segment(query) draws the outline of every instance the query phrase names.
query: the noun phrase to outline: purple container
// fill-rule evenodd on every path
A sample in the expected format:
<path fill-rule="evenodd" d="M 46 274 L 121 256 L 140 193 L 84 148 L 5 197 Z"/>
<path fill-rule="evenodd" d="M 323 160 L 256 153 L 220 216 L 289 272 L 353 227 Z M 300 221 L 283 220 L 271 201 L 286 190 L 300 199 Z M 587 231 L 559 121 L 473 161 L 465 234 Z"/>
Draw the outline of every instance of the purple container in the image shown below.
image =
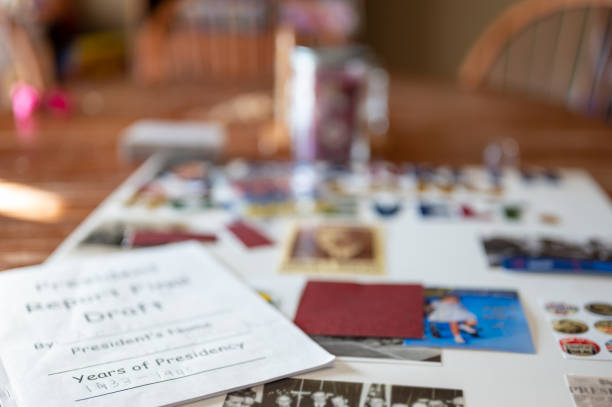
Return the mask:
<path fill-rule="evenodd" d="M 327 48 L 319 50 L 303 47 L 297 47 L 292 58 L 294 73 L 292 88 L 292 100 L 290 124 L 295 159 L 300 162 L 310 162 L 323 161 L 338 164 L 349 164 L 352 160 L 356 143 L 362 141 L 361 126 L 361 113 L 366 91 L 366 78 L 367 66 L 363 59 L 355 56 L 355 48 Z"/>

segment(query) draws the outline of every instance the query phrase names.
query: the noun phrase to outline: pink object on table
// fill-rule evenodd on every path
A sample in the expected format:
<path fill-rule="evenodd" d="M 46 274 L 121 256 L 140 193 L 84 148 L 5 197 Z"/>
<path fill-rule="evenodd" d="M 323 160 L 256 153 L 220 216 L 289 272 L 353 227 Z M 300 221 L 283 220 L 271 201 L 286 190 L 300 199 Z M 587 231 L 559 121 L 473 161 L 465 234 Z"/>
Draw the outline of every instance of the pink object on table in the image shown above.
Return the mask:
<path fill-rule="evenodd" d="M 11 99 L 14 117 L 18 120 L 23 120 L 31 117 L 38 106 L 40 102 L 40 92 L 34 87 L 24 83 L 18 83 L 12 88 L 11 95 Z"/>
<path fill-rule="evenodd" d="M 424 301 L 423 296 L 423 287 L 419 285 L 395 284 L 364 284 L 329 282 L 309 282 L 303 292 L 294 322 L 306 333 L 313 335 L 408 338 L 422 338 L 424 333 L 423 316 Z"/>
<path fill-rule="evenodd" d="M 45 97 L 45 104 L 48 109 L 57 114 L 64 115 L 68 114 L 72 109 L 70 98 L 68 93 L 59 89 L 52 89 Z"/>

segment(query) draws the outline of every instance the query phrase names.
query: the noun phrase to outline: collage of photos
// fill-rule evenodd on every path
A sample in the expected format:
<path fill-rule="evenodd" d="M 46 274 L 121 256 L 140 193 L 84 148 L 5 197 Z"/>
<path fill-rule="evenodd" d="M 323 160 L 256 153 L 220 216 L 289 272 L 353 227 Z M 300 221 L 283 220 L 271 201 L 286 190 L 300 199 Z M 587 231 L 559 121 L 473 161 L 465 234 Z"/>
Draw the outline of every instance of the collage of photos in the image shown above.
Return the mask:
<path fill-rule="evenodd" d="M 421 225 L 419 218 L 494 220 L 515 220 L 522 217 L 521 208 L 506 208 L 500 197 L 491 207 L 462 205 L 461 200 L 453 200 L 451 209 L 440 186 L 446 182 L 407 171 L 402 177 L 421 181 L 406 183 L 420 191 L 417 195 L 402 195 L 402 182 L 386 172 L 370 171 L 372 184 L 355 185 L 349 172 L 322 168 L 324 181 L 319 185 L 293 175 L 295 168 L 279 163 L 268 165 L 244 162 L 215 167 L 203 161 L 179 159 L 161 162 L 124 196 L 93 222 L 89 222 L 73 250 L 94 253 L 161 245 L 194 239 L 224 256 L 250 252 L 256 257 L 260 248 L 278 249 L 275 277 L 250 275 L 244 277 L 258 291 L 260 296 L 283 312 L 324 349 L 345 362 L 442 366 L 442 348 L 535 354 L 535 347 L 518 292 L 513 290 L 419 286 L 422 294 L 410 305 L 404 301 L 417 295 L 403 293 L 399 301 L 388 289 L 360 298 L 349 285 L 361 285 L 364 292 L 386 284 L 391 254 L 385 247 L 387 225 L 374 221 L 380 216 L 411 216 Z M 448 407 L 464 405 L 463 392 L 455 390 L 297 379 L 285 380 L 228 394 L 223 407 L 301 407 Z M 515 270 L 542 271 L 581 271 L 612 272 L 612 244 L 598 238 L 580 241 L 551 236 L 525 236 L 499 233 L 480 236 L 483 251 L 474 250 L 474 256 L 486 256 L 489 266 Z M 551 328 L 565 357 L 581 359 L 612 359 L 612 310 L 609 315 L 604 301 L 593 301 L 557 307 L 567 315 L 549 313 Z M 294 307 L 304 300 L 303 284 L 326 282 L 336 276 L 343 286 L 314 298 L 310 303 L 326 306 L 327 312 L 311 311 L 305 316 L 326 328 L 342 328 L 334 332 L 314 331 L 298 322 Z M 308 218 L 297 212 L 297 198 L 309 197 L 311 204 Z M 377 198 L 393 189 L 392 205 L 382 208 Z M 412 328 L 410 332 L 380 332 L 381 327 Z M 415 200 L 399 213 L 392 206 L 409 199 Z M 325 176 L 326 171 L 343 174 L 333 182 Z M 380 282 L 356 283 L 352 278 L 365 280 L 383 278 Z M 278 225 L 287 226 L 285 235 L 276 234 Z M 498 213 L 491 219 L 493 206 Z"/>
<path fill-rule="evenodd" d="M 504 235 L 493 235 L 482 238 L 482 243 L 488 262 L 489 266 L 513 270 L 541 272 L 579 272 L 612 274 L 612 242 L 606 242 L 595 238 L 584 241 L 572 241 L 564 238 L 539 236 L 525 237 L 516 237 Z"/>
<path fill-rule="evenodd" d="M 126 207 L 140 206 L 152 209 L 163 207 L 179 210 L 200 210 L 212 207 L 212 190 L 211 167 L 208 162 L 200 159 L 177 158 L 172 160 L 166 160 L 149 181 L 140 186 L 124 203 Z"/>
<path fill-rule="evenodd" d="M 459 407 L 465 406 L 462 390 L 402 386 L 385 384 L 296 379 L 290 378 L 243 390 L 229 393 L 226 397 L 222 407 Z"/>
<path fill-rule="evenodd" d="M 564 358 L 571 359 L 579 359 L 612 360 L 612 303 L 604 301 L 586 300 L 580 301 L 576 300 L 572 302 L 560 301 L 542 301 L 544 312 L 550 322 L 551 329 Z"/>
<path fill-rule="evenodd" d="M 181 210 L 199 210 L 214 207 L 238 207 L 244 215 L 256 218 L 268 218 L 294 216 L 307 212 L 324 216 L 341 216 L 355 218 L 360 199 L 365 198 L 372 203 L 371 208 L 379 217 L 389 218 L 401 213 L 402 201 L 419 197 L 417 204 L 417 216 L 426 219 L 430 218 L 474 220 L 491 222 L 500 220 L 514 222 L 524 216 L 525 208 L 517 204 L 500 202 L 492 204 L 475 198 L 491 195 L 497 196 L 503 189 L 502 175 L 493 184 L 489 176 L 473 169 L 434 167 L 407 164 L 400 166 L 379 162 L 359 173 L 347 169 L 330 166 L 308 168 L 287 162 L 262 162 L 233 161 L 222 167 L 213 167 L 207 162 L 184 157 L 165 161 L 151 176 L 149 180 L 139 187 L 125 203 L 127 207 L 138 206 L 152 208 L 166 207 Z M 456 192 L 468 192 L 476 199 L 454 204 L 449 198 Z M 542 214 L 540 221 L 546 224 L 556 224 L 560 220 L 549 214 Z M 310 202 L 309 210 L 303 205 L 298 204 L 306 199 Z"/>
<path fill-rule="evenodd" d="M 512 291 L 468 289 L 434 288 L 428 286 L 425 290 L 425 298 L 424 339 L 405 339 L 404 344 L 408 346 L 454 348 L 489 350 L 524 353 L 535 353 L 529 326 L 517 292 Z"/>

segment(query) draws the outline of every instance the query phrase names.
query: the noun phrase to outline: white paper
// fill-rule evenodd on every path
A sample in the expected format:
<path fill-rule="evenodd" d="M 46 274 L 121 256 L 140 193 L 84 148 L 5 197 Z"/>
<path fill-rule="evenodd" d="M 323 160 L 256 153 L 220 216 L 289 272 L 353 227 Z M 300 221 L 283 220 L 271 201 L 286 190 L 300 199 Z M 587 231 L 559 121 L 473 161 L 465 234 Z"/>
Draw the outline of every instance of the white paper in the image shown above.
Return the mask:
<path fill-rule="evenodd" d="M 101 406 L 118 405 L 140 406 L 169 405 L 214 395 L 227 391 L 311 370 L 332 363 L 333 356 L 324 351 L 277 311 L 230 274 L 203 249 L 192 242 L 158 248 L 7 272 L 0 274 L 0 303 L 5 319 L 0 329 L 1 356 L 18 406 Z"/>
<path fill-rule="evenodd" d="M 576 407 L 608 407 L 612 405 L 612 378 L 593 377 L 573 375 L 567 375 L 566 378 Z"/>

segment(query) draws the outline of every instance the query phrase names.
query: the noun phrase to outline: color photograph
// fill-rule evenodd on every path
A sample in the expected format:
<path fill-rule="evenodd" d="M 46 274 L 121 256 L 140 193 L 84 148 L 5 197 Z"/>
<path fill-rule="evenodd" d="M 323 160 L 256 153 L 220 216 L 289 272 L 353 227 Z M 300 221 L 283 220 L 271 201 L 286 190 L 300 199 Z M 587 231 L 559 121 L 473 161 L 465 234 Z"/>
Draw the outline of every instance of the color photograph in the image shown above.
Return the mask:
<path fill-rule="evenodd" d="M 298 226 L 292 231 L 285 250 L 281 271 L 286 272 L 339 273 L 362 274 L 384 274 L 384 263 L 380 231 L 375 227 L 363 225 L 350 225 L 329 223 L 309 226 Z"/>
<path fill-rule="evenodd" d="M 513 291 L 507 291 L 471 289 L 425 288 L 425 299 L 426 315 L 424 319 L 425 329 L 423 340 L 411 339 L 406 339 L 403 344 L 410 346 L 477 349 L 482 350 L 492 350 L 523 353 L 535 353 L 534 347 L 526 318 L 517 293 Z"/>

